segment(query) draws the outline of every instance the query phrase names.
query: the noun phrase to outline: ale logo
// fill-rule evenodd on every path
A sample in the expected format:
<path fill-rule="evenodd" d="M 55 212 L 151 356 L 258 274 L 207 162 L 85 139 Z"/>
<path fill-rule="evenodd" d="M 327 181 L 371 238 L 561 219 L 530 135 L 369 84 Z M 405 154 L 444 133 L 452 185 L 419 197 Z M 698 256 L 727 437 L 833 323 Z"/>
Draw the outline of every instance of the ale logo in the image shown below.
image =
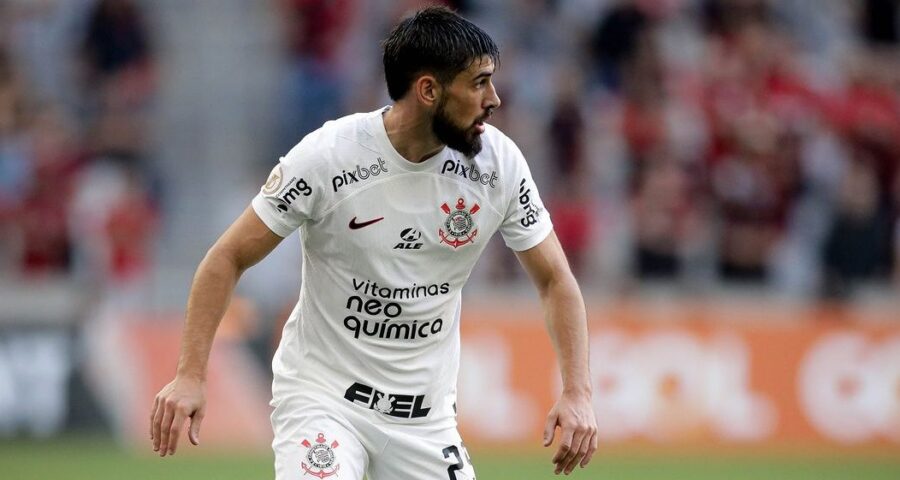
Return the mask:
<path fill-rule="evenodd" d="M 413 228 L 406 228 L 401 231 L 400 236 L 402 241 L 396 244 L 392 249 L 413 250 L 420 250 L 423 244 L 417 241 L 421 239 L 421 233 L 417 230 Z"/>

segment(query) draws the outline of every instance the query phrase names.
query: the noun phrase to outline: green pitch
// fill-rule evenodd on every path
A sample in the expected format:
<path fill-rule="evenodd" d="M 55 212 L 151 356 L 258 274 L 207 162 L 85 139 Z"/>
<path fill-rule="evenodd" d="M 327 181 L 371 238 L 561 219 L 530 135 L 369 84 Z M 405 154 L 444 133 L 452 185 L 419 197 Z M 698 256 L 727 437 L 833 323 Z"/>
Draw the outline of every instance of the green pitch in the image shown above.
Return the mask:
<path fill-rule="evenodd" d="M 216 455 L 200 454 L 193 448 L 183 444 L 175 457 L 163 459 L 157 457 L 126 452 L 109 441 L 74 438 L 47 442 L 20 442 L 0 441 L 0 478 L 12 480 L 148 480 L 152 479 L 183 480 L 213 479 L 222 480 L 272 479 L 271 459 L 265 455 Z M 900 456 L 869 459 L 853 456 L 804 457 L 742 456 L 723 457 L 618 455 L 600 455 L 587 470 L 577 469 L 570 479 L 655 480 L 721 480 L 760 480 L 846 480 L 900 479 Z M 533 480 L 554 478 L 548 454 L 530 455 L 492 454 L 471 449 L 479 480 Z"/>

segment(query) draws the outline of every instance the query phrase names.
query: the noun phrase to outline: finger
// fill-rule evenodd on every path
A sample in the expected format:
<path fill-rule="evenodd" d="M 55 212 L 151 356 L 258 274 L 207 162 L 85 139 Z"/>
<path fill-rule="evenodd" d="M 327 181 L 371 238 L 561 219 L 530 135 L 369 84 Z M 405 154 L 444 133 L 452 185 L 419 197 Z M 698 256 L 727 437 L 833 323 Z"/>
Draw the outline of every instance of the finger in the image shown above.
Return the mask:
<path fill-rule="evenodd" d="M 591 437 L 588 451 L 581 463 L 581 467 L 584 468 L 591 460 L 598 448 L 598 435 L 596 430 Z"/>
<path fill-rule="evenodd" d="M 181 430 L 188 415 L 182 407 L 176 408 L 169 434 L 168 441 L 168 451 L 171 456 L 175 454 L 180 435 Z"/>
<path fill-rule="evenodd" d="M 560 460 L 557 464 L 557 470 L 568 473 L 567 471 L 569 466 L 577 456 L 584 440 L 584 432 L 573 428 L 572 439 L 568 451 Z"/>
<path fill-rule="evenodd" d="M 163 402 L 163 408 L 164 412 L 160 426 L 160 456 L 165 456 L 167 452 L 169 435 L 172 422 L 174 418 L 175 408 L 174 402 L 168 400 Z"/>
<path fill-rule="evenodd" d="M 546 421 L 544 430 L 543 435 L 543 446 L 546 447 L 552 444 L 555 434 L 556 426 L 558 418 L 557 414 L 555 412 L 551 412 L 548 416 Z"/>
<path fill-rule="evenodd" d="M 193 445 L 199 445 L 200 438 L 199 437 L 201 424 L 204 417 L 204 410 L 200 409 L 191 417 L 191 421 L 189 433 L 189 439 Z"/>
<path fill-rule="evenodd" d="M 153 422 L 156 412 L 156 410 L 159 404 L 159 398 L 158 396 L 154 398 L 154 402 L 150 412 L 149 425 L 150 432 L 150 436 L 151 440 L 154 438 L 154 434 L 153 427 L 154 422 Z"/>
<path fill-rule="evenodd" d="M 586 455 L 590 442 L 590 435 L 582 434 L 581 441 L 578 445 L 578 448 L 573 448 L 574 455 L 572 457 L 565 465 L 564 470 L 565 474 L 570 474 Z"/>
<path fill-rule="evenodd" d="M 161 443 L 161 425 L 164 413 L 165 400 L 158 400 L 157 405 L 151 428 L 153 439 L 153 447 L 154 451 L 158 451 Z"/>
<path fill-rule="evenodd" d="M 555 472 L 557 474 L 561 472 L 563 463 L 562 462 L 570 453 L 573 447 L 573 438 L 574 430 L 569 427 L 563 427 L 560 433 L 560 444 L 556 453 L 553 458 L 553 463 L 557 465 Z"/>

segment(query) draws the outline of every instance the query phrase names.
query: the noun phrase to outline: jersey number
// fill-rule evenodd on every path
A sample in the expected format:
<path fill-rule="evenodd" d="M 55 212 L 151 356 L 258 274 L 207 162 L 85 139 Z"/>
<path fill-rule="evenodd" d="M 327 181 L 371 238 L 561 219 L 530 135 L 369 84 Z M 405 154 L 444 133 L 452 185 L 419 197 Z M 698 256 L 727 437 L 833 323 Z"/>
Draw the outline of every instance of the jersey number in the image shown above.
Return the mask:
<path fill-rule="evenodd" d="M 450 480 L 457 480 L 456 471 L 462 470 L 465 466 L 464 460 L 457 446 L 451 445 L 442 450 L 444 458 L 449 458 L 451 454 L 456 457 L 457 463 L 451 466 L 447 469 Z M 464 445 L 465 444 L 460 444 L 464 454 L 470 465 L 471 463 L 471 459 Z M 472 480 L 475 480 L 474 476 Z"/>

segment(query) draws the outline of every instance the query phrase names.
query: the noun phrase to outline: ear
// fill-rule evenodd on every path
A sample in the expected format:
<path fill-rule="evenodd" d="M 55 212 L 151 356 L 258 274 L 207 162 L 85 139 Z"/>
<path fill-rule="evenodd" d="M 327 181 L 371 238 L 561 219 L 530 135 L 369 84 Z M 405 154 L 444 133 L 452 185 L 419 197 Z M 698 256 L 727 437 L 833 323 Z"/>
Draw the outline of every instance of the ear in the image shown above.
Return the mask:
<path fill-rule="evenodd" d="M 442 89 L 440 84 L 433 75 L 425 74 L 418 77 L 415 81 L 413 88 L 417 101 L 425 107 L 430 108 L 436 105 L 442 93 Z"/>

